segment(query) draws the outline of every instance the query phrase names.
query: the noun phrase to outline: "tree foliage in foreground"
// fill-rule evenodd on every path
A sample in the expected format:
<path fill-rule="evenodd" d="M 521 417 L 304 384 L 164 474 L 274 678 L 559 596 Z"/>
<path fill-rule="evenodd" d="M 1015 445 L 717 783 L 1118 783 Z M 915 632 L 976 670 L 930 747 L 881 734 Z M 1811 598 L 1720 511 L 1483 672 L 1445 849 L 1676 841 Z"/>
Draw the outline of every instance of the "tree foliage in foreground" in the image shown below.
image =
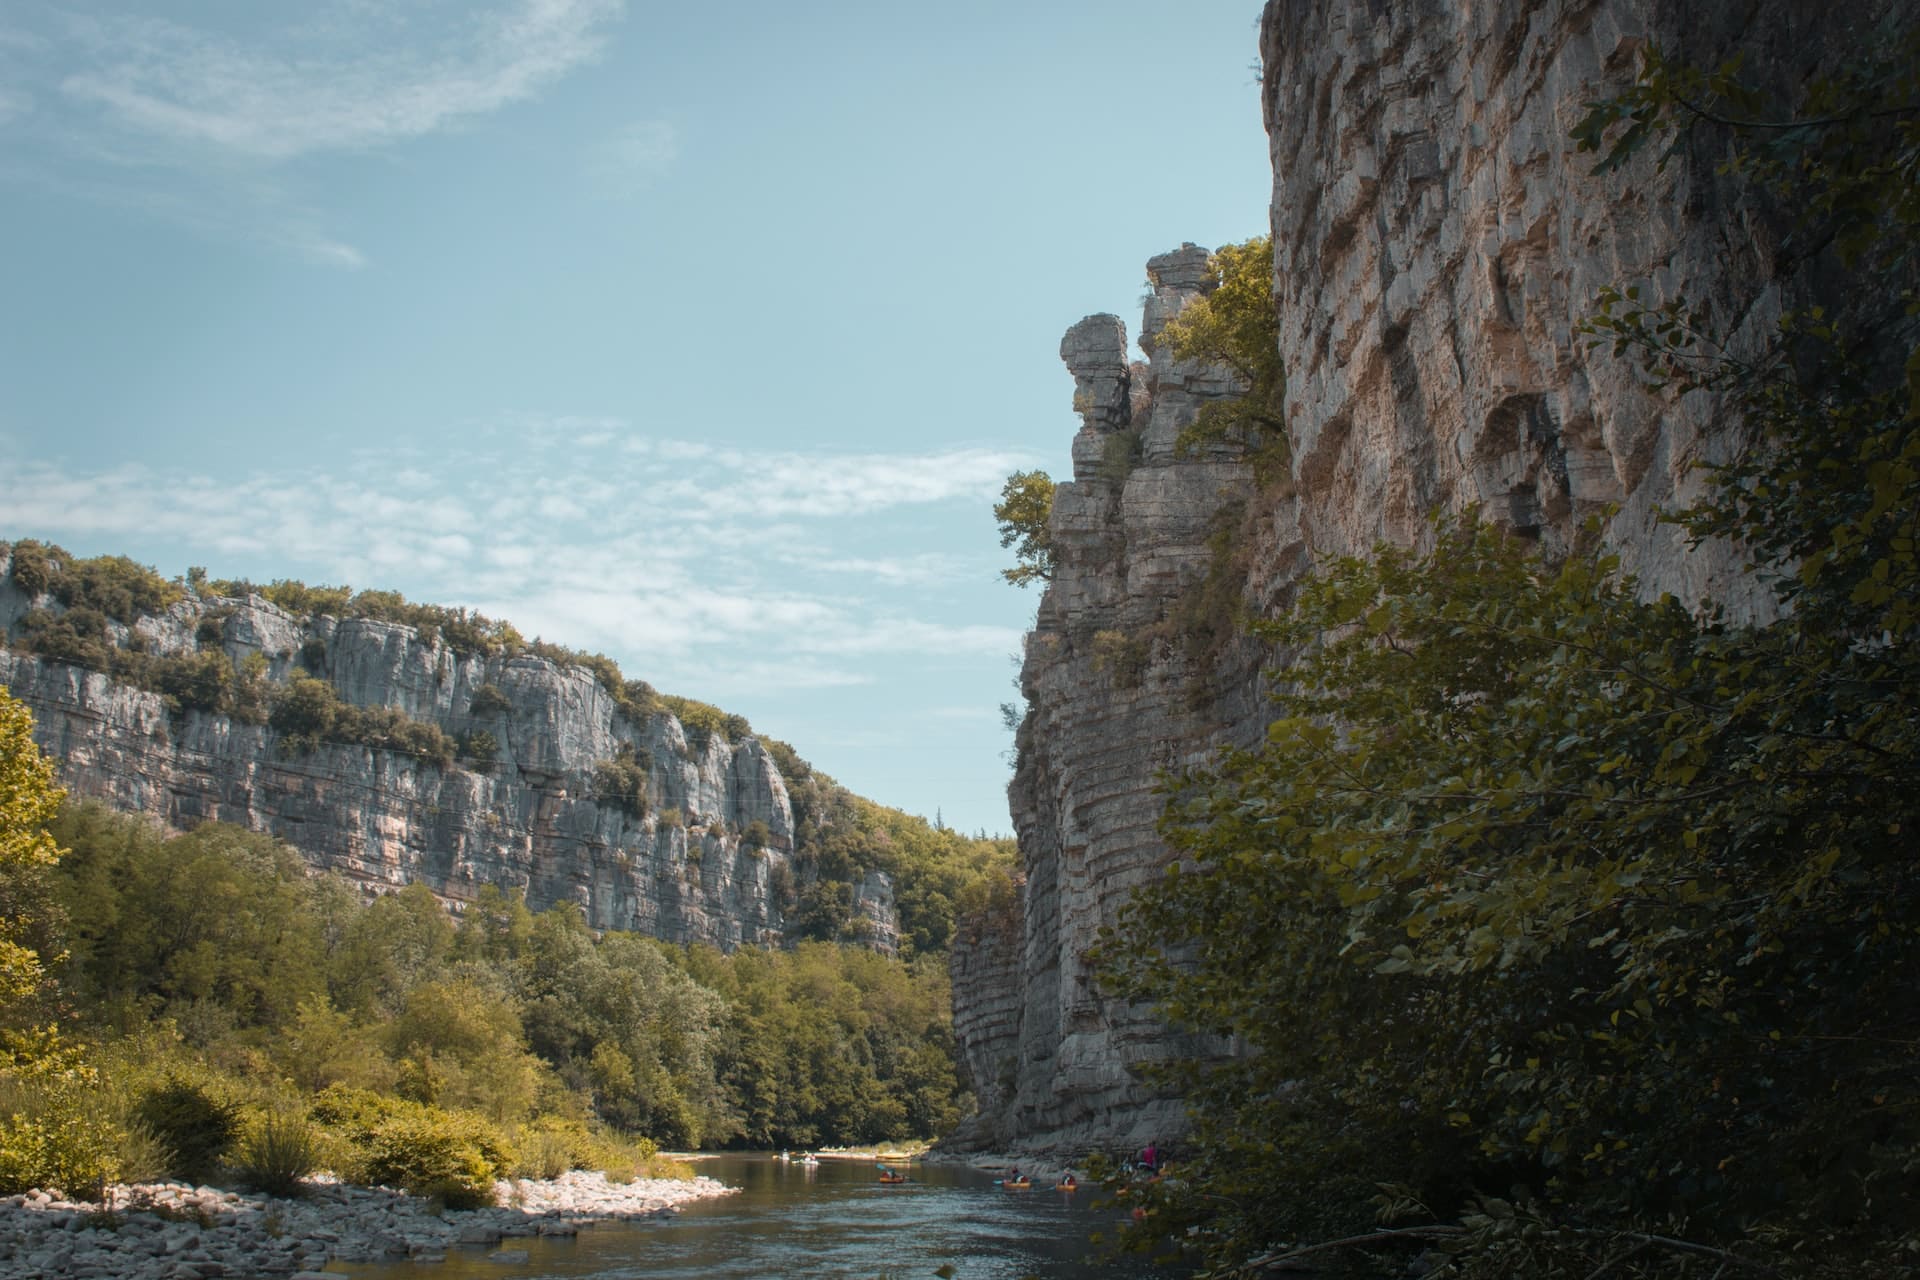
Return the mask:
<path fill-rule="evenodd" d="M 1682 520 L 1693 533 L 1739 539 L 1790 609 L 1783 621 L 1756 628 L 1642 597 L 1609 557 L 1591 552 L 1552 566 L 1472 519 L 1441 529 L 1434 551 L 1327 565 L 1273 637 L 1297 658 L 1264 745 L 1174 789 L 1163 828 L 1180 861 L 1131 904 L 1115 937 L 1159 939 L 1156 949 L 1107 948 L 1108 981 L 1184 1026 L 1238 1037 L 1246 1055 L 1185 1071 L 1197 1131 L 1183 1181 L 1155 1188 L 1148 1233 L 1204 1224 L 1214 1262 L 1233 1266 L 1336 1240 L 1369 1252 L 1441 1247 L 1440 1274 L 1472 1276 L 1894 1275 L 1920 1268 L 1920 869 L 1912 851 L 1920 822 L 1920 559 L 1920 381 L 1911 292 L 1901 314 L 1842 325 L 1818 311 L 1789 316 L 1761 359 L 1733 360 L 1682 303 L 1649 308 L 1624 291 L 1608 295 L 1589 332 L 1679 394 L 1710 384 L 1736 407 L 1751 444 Z M 1800 233 L 1843 249 L 1840 265 L 1909 281 L 1919 214 L 1920 43 L 1906 38 L 1881 64 L 1815 86 L 1810 122 L 1735 151 L 1734 166 L 1808 218 Z M 1650 78 L 1613 117 L 1659 126 L 1739 123 L 1741 99 L 1727 73 Z"/>
<path fill-rule="evenodd" d="M 63 851 L 45 829 L 58 809 L 63 793 L 55 784 L 52 763 L 43 756 L 31 737 L 31 713 L 0 685 L 0 1020 L 35 993 L 43 979 L 46 941 L 50 922 L 44 870 L 53 865 Z"/>

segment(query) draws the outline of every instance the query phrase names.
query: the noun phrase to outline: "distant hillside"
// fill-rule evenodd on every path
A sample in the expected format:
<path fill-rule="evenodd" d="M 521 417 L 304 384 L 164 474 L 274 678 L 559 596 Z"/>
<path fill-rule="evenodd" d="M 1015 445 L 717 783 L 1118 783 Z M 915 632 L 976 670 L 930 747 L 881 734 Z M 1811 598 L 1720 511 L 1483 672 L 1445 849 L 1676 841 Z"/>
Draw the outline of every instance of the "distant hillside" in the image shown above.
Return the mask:
<path fill-rule="evenodd" d="M 952 936 L 956 902 L 1009 873 L 1013 842 L 965 837 L 857 796 L 815 771 L 787 744 L 755 735 L 745 718 L 626 677 L 611 659 L 524 637 L 511 623 L 378 590 L 210 579 L 199 569 L 173 581 L 125 557 L 78 558 L 57 547 L 25 539 L 0 547 L 0 682 L 34 710 L 40 745 L 61 759 L 62 782 L 74 792 L 187 829 L 210 818 L 281 836 L 311 862 L 382 891 L 418 881 L 454 905 L 472 900 L 486 886 L 521 890 L 535 911 L 562 901 L 579 905 L 590 925 L 724 947 L 811 939 L 863 941 L 884 952 L 944 950 Z"/>

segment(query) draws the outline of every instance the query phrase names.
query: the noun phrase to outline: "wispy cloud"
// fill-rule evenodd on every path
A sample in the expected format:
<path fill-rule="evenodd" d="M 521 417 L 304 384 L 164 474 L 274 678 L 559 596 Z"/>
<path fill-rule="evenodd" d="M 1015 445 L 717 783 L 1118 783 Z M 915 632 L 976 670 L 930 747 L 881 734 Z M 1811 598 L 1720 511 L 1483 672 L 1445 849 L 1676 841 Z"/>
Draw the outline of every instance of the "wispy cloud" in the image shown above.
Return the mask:
<path fill-rule="evenodd" d="M 683 449 L 670 440 L 648 440 L 648 449 L 604 448 L 591 476 L 565 450 L 468 454 L 427 471 L 413 451 L 350 455 L 337 470 L 255 475 L 237 482 L 131 465 L 93 471 L 31 460 L 19 465 L 0 494 L 0 536 L 36 536 L 108 545 L 161 541 L 185 547 L 218 574 L 235 572 L 222 561 L 270 565 L 268 572 L 364 586 L 393 586 L 510 618 L 527 633 L 635 657 L 636 669 L 721 693 L 863 684 L 879 656 L 905 655 L 930 664 L 998 656 L 1018 647 L 1018 631 L 942 615 L 940 586 L 986 576 L 963 556 L 904 547 L 891 511 L 977 503 L 991 488 L 983 478 L 1032 461 L 1015 452 L 975 449 L 919 454 L 764 455 L 720 446 Z M 522 414 L 515 443 L 540 435 L 606 435 L 627 445 L 646 439 L 618 420 Z"/>
<path fill-rule="evenodd" d="M 785 563 L 808 566 L 819 571 L 840 574 L 897 585 L 930 585 L 953 580 L 963 569 L 959 558 L 947 553 L 925 553 L 907 556 L 865 557 L 821 554 L 816 547 L 805 554 L 790 553 L 782 556 Z"/>
<path fill-rule="evenodd" d="M 130 210 L 213 238 L 246 241 L 328 268 L 360 269 L 368 256 L 333 224 L 328 190 L 298 163 L 306 158 L 390 149 L 524 102 L 600 55 L 625 0 L 494 0 L 478 5 L 393 5 L 354 0 L 313 0 L 290 10 L 231 8 L 218 30 L 116 9 L 88 14 L 36 10 L 0 32 L 0 125 L 10 143 L 0 181 L 22 182 Z"/>
<path fill-rule="evenodd" d="M 704 515 L 730 517 L 749 510 L 764 518 L 800 517 L 823 518 L 876 512 L 889 508 L 985 497 L 996 492 L 1009 472 L 1021 466 L 1025 456 L 1002 449 L 962 448 L 923 454 L 811 454 L 718 449 L 697 443 L 668 441 L 657 447 L 658 455 L 691 465 L 667 484 L 673 497 Z M 729 482 L 724 487 L 707 483 L 707 472 L 725 473 Z"/>
<path fill-rule="evenodd" d="M 69 99 L 95 107 L 116 125 L 138 133 L 264 160 L 283 160 L 314 152 L 374 147 L 425 135 L 456 121 L 521 101 L 599 52 L 606 23 L 620 11 L 619 0 L 527 0 L 505 11 L 484 13 L 423 41 L 393 13 L 383 22 L 368 21 L 376 11 L 357 5 L 354 22 L 296 24 L 278 41 L 251 43 L 158 19 L 133 17 L 97 18 L 79 28 L 98 65 L 65 76 L 59 87 Z"/>
<path fill-rule="evenodd" d="M 629 125 L 589 149 L 587 160 L 587 172 L 604 189 L 617 196 L 630 197 L 640 193 L 667 173 L 679 156 L 680 145 L 678 132 L 671 123 L 660 120 L 644 120 Z"/>

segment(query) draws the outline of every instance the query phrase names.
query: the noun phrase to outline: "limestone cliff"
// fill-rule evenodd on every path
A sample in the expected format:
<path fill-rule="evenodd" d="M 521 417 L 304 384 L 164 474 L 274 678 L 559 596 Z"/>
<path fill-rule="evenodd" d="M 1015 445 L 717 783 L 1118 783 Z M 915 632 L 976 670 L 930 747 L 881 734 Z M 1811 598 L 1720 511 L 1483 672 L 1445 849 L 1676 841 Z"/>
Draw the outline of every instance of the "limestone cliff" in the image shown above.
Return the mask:
<path fill-rule="evenodd" d="M 1263 99 L 1274 177 L 1275 286 L 1301 517 L 1312 545 L 1325 552 L 1363 551 L 1379 540 L 1416 545 L 1426 536 L 1428 513 L 1478 504 L 1493 519 L 1562 547 L 1584 519 L 1617 509 L 1606 530 L 1627 571 L 1686 600 L 1716 599 L 1742 612 L 1766 607 L 1726 549 L 1689 552 L 1682 532 L 1657 516 L 1699 492 L 1699 462 L 1722 455 L 1730 441 L 1712 431 L 1719 407 L 1704 393 L 1677 401 L 1643 388 L 1628 362 L 1588 350 L 1575 330 L 1604 286 L 1642 284 L 1652 302 L 1683 294 L 1738 351 L 1753 351 L 1813 286 L 1780 219 L 1744 203 L 1717 169 L 1726 137 L 1705 131 L 1659 168 L 1652 148 L 1621 173 L 1594 176 L 1594 155 L 1577 152 L 1568 135 L 1592 102 L 1629 83 L 1648 44 L 1698 65 L 1715 66 L 1737 48 L 1770 86 L 1787 90 L 1878 18 L 1873 4 L 1838 14 L 1773 0 L 1721 6 L 1665 0 L 1552 0 L 1531 4 L 1355 3 L 1273 0 L 1262 21 Z"/>
<path fill-rule="evenodd" d="M 989 919 L 956 941 L 952 962 L 956 1030 L 974 1077 L 981 1115 L 954 1144 L 1072 1151 L 1103 1144 L 1138 1145 L 1179 1126 L 1179 1102 L 1155 1094 L 1135 1074 L 1145 1064 L 1202 1048 L 1170 1037 L 1154 1019 L 1101 997 L 1084 954 L 1136 885 L 1160 871 L 1166 856 L 1157 836 L 1156 774 L 1198 764 L 1224 742 L 1242 743 L 1258 725 L 1259 650 L 1244 642 L 1211 643 L 1205 628 L 1227 620 L 1196 616 L 1194 595 L 1219 568 L 1219 537 L 1257 526 L 1253 559 L 1233 558 L 1231 593 L 1283 587 L 1302 557 L 1290 505 L 1252 512 L 1253 476 L 1236 443 L 1215 444 L 1183 457 L 1175 441 L 1205 403 L 1242 390 L 1228 369 L 1174 359 L 1156 340 L 1165 321 L 1208 287 L 1207 250 L 1189 245 L 1151 260 L 1142 342 L 1151 359 L 1130 364 L 1125 326 L 1110 314 L 1089 317 L 1070 329 L 1061 346 L 1083 423 L 1073 443 L 1074 478 L 1056 489 L 1051 523 L 1055 568 L 1027 641 L 1021 681 L 1028 704 L 1009 801 L 1027 875 L 1018 923 Z"/>
<path fill-rule="evenodd" d="M 1714 140 L 1697 138 L 1658 170 L 1651 154 L 1602 179 L 1568 137 L 1590 102 L 1627 85 L 1648 42 L 1710 66 L 1742 47 L 1778 88 L 1795 84 L 1884 5 L 1844 18 L 1775 0 L 1711 7 L 1666 0 L 1571 0 L 1469 5 L 1371 0 L 1272 0 L 1262 20 L 1263 103 L 1274 174 L 1271 220 L 1292 483 L 1260 487 L 1229 445 L 1197 459 L 1175 458 L 1172 437 L 1205 399 L 1236 390 L 1222 371 L 1173 365 L 1153 348 L 1156 329 L 1201 288 L 1204 252 L 1190 247 L 1150 262 L 1143 365 L 1129 365 L 1121 322 L 1099 315 L 1072 327 L 1062 347 L 1084 423 L 1074 442 L 1074 481 L 1057 492 L 1051 526 L 1057 563 L 1027 643 L 1022 683 L 1029 702 L 1010 799 L 1027 873 L 1018 975 L 955 948 L 955 1009 L 969 1058 L 997 1078 L 966 1141 L 1043 1152 L 1126 1146 L 1178 1132 L 1179 1107 L 1140 1082 L 1142 1064 L 1194 1050 L 1098 992 L 1083 957 L 1134 885 L 1161 873 L 1168 854 L 1155 836 L 1157 776 L 1258 738 L 1264 722 L 1259 653 L 1246 642 L 1194 644 L 1195 595 L 1227 589 L 1255 613 L 1277 610 L 1315 557 L 1427 540 L 1430 514 L 1474 507 L 1553 552 L 1568 547 L 1590 516 L 1645 587 L 1752 616 L 1767 608 L 1726 547 L 1691 548 L 1657 516 L 1697 491 L 1700 460 L 1723 456 L 1731 443 L 1711 398 L 1668 399 L 1642 387 L 1624 361 L 1587 349 L 1576 330 L 1603 285 L 1645 283 L 1654 301 L 1683 292 L 1741 349 L 1763 341 L 1782 312 L 1815 292 L 1779 219 L 1742 205 L 1715 171 Z M 1017 1023 L 1000 1014 L 1006 980 L 1020 989 Z"/>
<path fill-rule="evenodd" d="M 129 625 L 107 624 L 114 646 L 163 657 L 213 652 L 283 688 L 298 664 L 325 676 L 339 700 L 360 708 L 389 708 L 454 735 L 484 730 L 497 745 L 490 762 L 438 763 L 406 753 L 338 742 L 303 742 L 267 723 L 171 705 L 162 695 L 72 663 L 0 648 L 0 683 L 34 710 L 37 741 L 59 761 L 61 781 L 72 793 L 150 815 L 179 830 L 213 819 L 273 833 L 299 848 L 309 861 L 379 890 L 419 880 L 456 905 L 487 885 L 522 889 L 533 908 L 574 901 L 591 925 L 727 947 L 782 940 L 783 898 L 793 887 L 794 813 L 780 769 L 761 741 L 692 733 L 668 710 L 632 715 L 588 669 L 542 657 L 458 651 L 432 630 L 366 618 L 294 617 L 256 594 L 243 599 L 186 599 Z M 29 597 L 10 576 L 11 553 L 0 549 L 0 635 L 17 639 L 29 611 L 61 612 L 52 596 Z M 898 936 L 890 883 L 876 872 L 859 887 L 854 902 L 883 948 Z M 643 796 L 613 803 L 596 788 L 596 767 L 624 756 L 644 772 Z"/>

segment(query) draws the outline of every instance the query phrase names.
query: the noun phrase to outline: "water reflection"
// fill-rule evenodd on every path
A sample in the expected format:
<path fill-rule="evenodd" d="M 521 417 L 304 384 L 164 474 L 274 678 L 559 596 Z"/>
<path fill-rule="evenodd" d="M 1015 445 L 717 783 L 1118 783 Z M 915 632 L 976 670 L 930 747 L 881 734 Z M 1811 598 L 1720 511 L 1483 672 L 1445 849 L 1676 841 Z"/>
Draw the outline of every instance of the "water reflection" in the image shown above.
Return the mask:
<path fill-rule="evenodd" d="M 1096 1188 L 1067 1193 L 1047 1188 L 1002 1190 L 989 1175 L 951 1166 L 910 1166 L 911 1183 L 884 1186 L 870 1163 L 824 1161 L 816 1168 L 765 1157 L 728 1156 L 699 1162 L 698 1171 L 742 1190 L 725 1198 L 692 1203 L 671 1218 L 583 1227 L 576 1240 L 514 1239 L 507 1244 L 530 1251 L 527 1264 L 488 1262 L 485 1249 L 449 1250 L 446 1262 L 425 1272 L 411 1263 L 342 1267 L 361 1280 L 442 1280 L 595 1277 L 611 1280 L 764 1280 L 768 1277 L 827 1277 L 929 1276 L 939 1265 L 951 1265 L 957 1280 L 1012 1280 L 1031 1275 L 1047 1280 L 1164 1276 L 1131 1259 L 1118 1263 L 1100 1258 L 1089 1237 L 1117 1226 L 1117 1211 L 1092 1209 Z"/>

